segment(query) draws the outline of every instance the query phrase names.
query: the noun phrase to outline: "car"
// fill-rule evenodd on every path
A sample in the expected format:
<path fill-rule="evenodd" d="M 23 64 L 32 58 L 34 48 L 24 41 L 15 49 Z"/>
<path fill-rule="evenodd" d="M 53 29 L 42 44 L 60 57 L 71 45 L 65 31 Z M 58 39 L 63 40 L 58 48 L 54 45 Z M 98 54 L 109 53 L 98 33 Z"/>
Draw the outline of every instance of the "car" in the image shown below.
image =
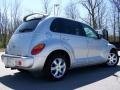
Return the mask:
<path fill-rule="evenodd" d="M 115 46 L 111 44 L 106 40 L 102 38 L 99 34 L 97 34 L 95 30 L 88 25 L 81 22 L 76 21 L 60 17 L 42 17 L 29 19 L 27 18 L 33 15 L 30 15 L 24 19 L 23 23 L 19 26 L 10 39 L 4 54 L 1 56 L 2 60 L 5 65 L 6 68 L 17 69 L 21 71 L 28 71 L 32 73 L 41 73 L 47 78 L 51 80 L 60 80 L 64 78 L 69 69 L 80 67 L 95 65 L 99 64 L 103 64 L 107 66 L 112 67 L 117 65 L 119 60 L 118 57 L 117 51 Z"/>

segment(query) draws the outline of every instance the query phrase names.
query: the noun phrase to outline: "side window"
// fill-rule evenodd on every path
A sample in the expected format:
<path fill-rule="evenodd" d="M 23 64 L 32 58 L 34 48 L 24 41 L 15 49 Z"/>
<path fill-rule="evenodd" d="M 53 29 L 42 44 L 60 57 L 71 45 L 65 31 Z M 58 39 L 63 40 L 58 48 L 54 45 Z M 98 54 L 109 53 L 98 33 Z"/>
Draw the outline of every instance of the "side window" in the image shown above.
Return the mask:
<path fill-rule="evenodd" d="M 50 27 L 51 31 L 56 32 L 67 34 L 76 35 L 81 36 L 85 36 L 85 33 L 83 29 L 81 24 L 78 22 L 66 19 L 56 18 L 58 19 L 55 19 L 52 23 Z"/>
<path fill-rule="evenodd" d="M 50 27 L 50 30 L 54 32 L 60 32 L 60 31 L 62 28 L 62 24 L 60 19 L 55 19 L 52 23 Z"/>
<path fill-rule="evenodd" d="M 84 25 L 84 30 L 86 34 L 87 37 L 94 38 L 98 38 L 97 34 L 93 31 L 93 29 L 88 26 Z"/>
<path fill-rule="evenodd" d="M 74 23 L 70 20 L 65 20 L 64 23 L 62 32 L 66 34 L 76 35 L 76 29 L 75 26 L 76 28 L 75 24 L 76 23 Z"/>
<path fill-rule="evenodd" d="M 85 36 L 85 33 L 83 29 L 81 24 L 78 22 L 70 20 L 64 20 L 63 31 L 64 29 L 63 33 L 74 35 L 81 36 Z"/>
<path fill-rule="evenodd" d="M 76 34 L 80 36 L 85 36 L 85 32 L 81 24 L 82 23 L 77 23 Z"/>

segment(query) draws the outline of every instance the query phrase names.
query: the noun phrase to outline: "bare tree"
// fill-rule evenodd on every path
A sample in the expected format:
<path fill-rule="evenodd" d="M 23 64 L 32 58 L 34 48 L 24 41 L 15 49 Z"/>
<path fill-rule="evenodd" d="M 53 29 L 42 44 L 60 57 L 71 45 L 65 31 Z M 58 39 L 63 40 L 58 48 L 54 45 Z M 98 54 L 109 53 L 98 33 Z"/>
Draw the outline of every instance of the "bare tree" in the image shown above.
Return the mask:
<path fill-rule="evenodd" d="M 112 10 L 111 15 L 110 19 L 111 17 L 110 23 L 111 21 L 111 27 L 113 31 L 113 41 L 116 42 L 116 19 L 117 21 L 116 14 L 116 8 L 115 10 L 114 6 L 112 6 L 112 9 L 111 12 Z"/>
<path fill-rule="evenodd" d="M 120 41 L 120 0 L 113 0 L 114 5 L 116 6 L 117 12 L 117 23 L 119 35 L 119 43 Z"/>
<path fill-rule="evenodd" d="M 21 23 L 20 15 L 21 13 L 20 8 L 21 10 L 20 5 L 21 7 L 21 2 L 17 0 L 13 0 L 15 1 L 11 3 L 11 13 L 10 22 L 11 26 L 10 30 L 12 30 L 8 32 L 10 32 L 10 37 L 11 35 L 12 33 L 13 35 L 13 33 L 16 29 Z"/>
<path fill-rule="evenodd" d="M 1 42 L 3 47 L 6 47 L 7 37 L 7 33 L 8 23 L 9 19 L 8 21 L 8 15 L 7 17 L 8 13 L 8 7 L 6 3 L 6 1 L 7 0 L 3 1 L 3 6 L 5 6 L 1 8 L 2 12 L 1 13 L 1 18 L 0 16 L 1 20 L 0 18 L 1 30 L 0 34 L 1 32 Z"/>
<path fill-rule="evenodd" d="M 106 6 L 107 5 L 103 2 L 101 2 L 101 3 L 97 8 L 97 13 L 96 11 L 97 15 L 96 17 L 97 19 L 97 27 L 98 29 L 102 29 L 106 27 L 107 27 L 107 21 L 106 23 L 107 19 Z"/>
<path fill-rule="evenodd" d="M 72 19 L 75 20 L 79 18 L 79 12 L 77 7 L 76 4 L 75 5 L 73 1 L 72 1 L 69 3 L 68 4 L 65 8 L 65 13 L 67 17 Z"/>
<path fill-rule="evenodd" d="M 2 27 L 3 29 L 2 24 L 2 16 L 1 7 L 0 10 L 0 42 L 2 39 L 2 32 L 1 34 L 2 31 Z"/>
<path fill-rule="evenodd" d="M 42 0 L 43 7 L 44 13 L 50 15 L 51 13 L 51 9 L 50 4 L 51 0 Z"/>
<path fill-rule="evenodd" d="M 102 0 L 84 0 L 83 2 L 82 0 L 82 5 L 86 8 L 90 16 L 90 20 L 93 27 L 94 28 L 96 29 L 97 28 L 96 15 L 96 11 L 99 5 L 102 5 L 100 4 L 104 1 Z"/>
<path fill-rule="evenodd" d="M 112 0 L 112 1 L 115 5 L 118 10 L 119 13 L 120 11 L 120 0 Z"/>
<path fill-rule="evenodd" d="M 115 34 L 117 30 L 119 34 L 119 43 L 120 41 L 120 0 L 110 0 L 110 2 L 111 2 L 114 13 L 112 13 L 113 15 L 113 22 L 114 36 L 114 41 L 117 41 L 115 40 L 116 36 Z"/>
<path fill-rule="evenodd" d="M 19 8 L 19 2 L 16 1 L 18 0 L 15 0 L 14 5 L 13 3 L 13 8 L 11 8 L 11 14 L 8 12 L 10 12 L 9 9 L 10 11 L 10 6 L 8 2 L 5 1 L 7 0 L 4 0 L 2 3 L 2 7 L 0 9 L 0 36 L 1 34 L 0 39 L 0 44 L 3 45 L 1 46 L 5 48 L 7 43 L 9 39 L 10 33 L 14 33 L 12 32 L 16 30 L 15 29 L 19 26 L 20 22 L 20 18 L 19 15 L 21 15 L 17 12 L 19 12 L 18 6 Z"/>

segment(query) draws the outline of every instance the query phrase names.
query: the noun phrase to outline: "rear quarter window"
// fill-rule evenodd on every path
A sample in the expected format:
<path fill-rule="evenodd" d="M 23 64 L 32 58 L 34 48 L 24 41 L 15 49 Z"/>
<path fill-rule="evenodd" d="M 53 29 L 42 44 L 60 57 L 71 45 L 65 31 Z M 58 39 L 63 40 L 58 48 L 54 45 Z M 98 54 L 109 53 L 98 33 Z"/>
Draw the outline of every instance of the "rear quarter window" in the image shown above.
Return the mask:
<path fill-rule="evenodd" d="M 33 32 L 38 24 L 40 20 L 30 20 L 32 21 L 27 21 L 22 23 L 17 29 L 15 32 L 16 33 L 20 33 Z"/>

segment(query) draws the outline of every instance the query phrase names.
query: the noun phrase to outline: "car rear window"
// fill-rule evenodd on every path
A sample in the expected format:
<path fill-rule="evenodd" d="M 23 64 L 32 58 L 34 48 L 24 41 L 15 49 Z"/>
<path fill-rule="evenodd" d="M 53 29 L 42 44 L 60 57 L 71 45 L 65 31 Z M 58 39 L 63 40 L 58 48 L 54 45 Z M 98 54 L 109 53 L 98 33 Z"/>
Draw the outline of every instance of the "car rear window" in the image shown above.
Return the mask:
<path fill-rule="evenodd" d="M 24 22 L 19 26 L 15 32 L 16 33 L 23 33 L 30 32 L 34 31 L 40 20 L 38 18 L 37 20 L 33 20 L 25 22 Z"/>

